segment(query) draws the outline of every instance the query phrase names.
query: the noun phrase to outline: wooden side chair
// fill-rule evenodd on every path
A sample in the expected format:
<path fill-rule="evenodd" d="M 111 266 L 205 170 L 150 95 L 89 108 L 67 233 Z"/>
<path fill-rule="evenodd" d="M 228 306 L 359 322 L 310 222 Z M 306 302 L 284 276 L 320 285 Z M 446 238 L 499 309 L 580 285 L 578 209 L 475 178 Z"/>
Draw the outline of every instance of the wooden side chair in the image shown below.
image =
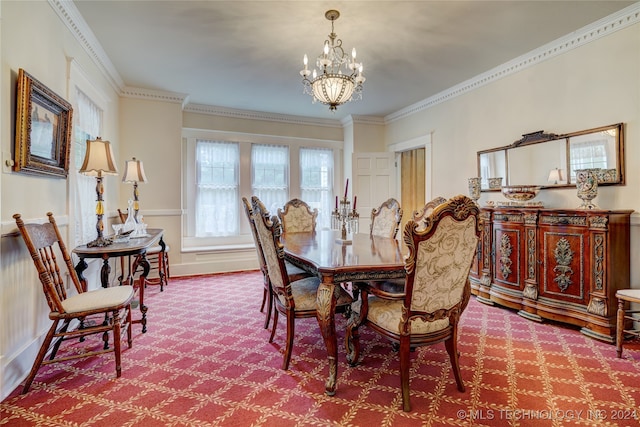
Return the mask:
<path fill-rule="evenodd" d="M 410 411 L 409 373 L 410 369 L 410 351 L 413 347 L 438 343 L 444 340 L 458 389 L 464 392 L 464 386 L 459 367 L 459 354 L 457 348 L 458 323 L 470 297 L 469 273 L 480 234 L 480 228 L 478 219 L 479 209 L 469 197 L 459 195 L 438 206 L 426 221 L 423 230 L 411 219 L 404 228 L 404 240 L 410 250 L 404 264 L 407 272 L 404 294 L 391 293 L 375 288 L 361 289 L 361 305 L 358 315 L 352 316 L 346 331 L 347 360 L 352 366 L 357 364 L 360 355 L 359 326 L 365 325 L 399 346 L 401 386 L 404 411 Z"/>
<path fill-rule="evenodd" d="M 158 244 L 151 247 L 146 251 L 146 257 L 150 267 L 149 275 L 146 280 L 146 285 L 153 285 L 160 286 L 160 291 L 162 292 L 170 277 L 170 271 L 169 256 L 170 246 L 165 243 L 163 239 Z M 135 272 L 140 262 L 140 256 L 136 256 L 133 261 L 133 265 L 129 266 L 132 272 Z M 118 210 L 120 221 L 124 224 L 126 221 L 128 213 Z M 121 259 L 121 267 L 124 267 L 124 259 Z"/>
<path fill-rule="evenodd" d="M 282 226 L 277 216 L 272 217 L 258 198 L 253 195 L 252 200 L 252 216 L 256 227 L 257 233 L 264 256 L 275 304 L 274 321 L 269 342 L 273 342 L 280 312 L 286 317 L 286 344 L 282 369 L 287 370 L 290 362 L 295 332 L 295 319 L 302 318 L 316 317 L 316 300 L 320 279 L 315 276 L 308 277 L 295 281 L 291 281 L 287 273 L 284 257 L 284 248 L 280 240 Z M 338 286 L 335 291 L 339 293 L 337 300 L 336 310 L 345 311 L 352 301 L 348 293 Z"/>
<path fill-rule="evenodd" d="M 622 358 L 623 346 L 625 340 L 630 337 L 640 338 L 640 329 L 634 326 L 636 322 L 640 322 L 640 310 L 629 310 L 630 303 L 640 304 L 640 289 L 621 289 L 616 292 L 616 297 L 618 301 L 616 337 L 617 358 Z"/>
<path fill-rule="evenodd" d="M 389 198 L 378 207 L 372 210 L 371 215 L 370 236 L 377 236 L 395 238 L 401 222 L 403 214 L 403 212 L 398 201 L 393 198 Z"/>
<path fill-rule="evenodd" d="M 299 199 L 295 198 L 285 203 L 285 204 L 283 209 L 278 209 L 277 214 L 281 223 L 285 233 L 298 232 L 311 232 L 316 230 L 316 225 L 318 213 L 318 209 L 313 209 L 305 202 Z"/>
<path fill-rule="evenodd" d="M 267 329 L 271 318 L 273 297 L 264 255 L 261 247 L 252 213 L 252 208 L 250 203 L 246 197 L 243 197 L 242 200 L 245 213 L 249 222 L 256 249 L 260 269 L 263 274 L 263 297 L 260 309 L 260 313 L 264 311 L 266 305 L 266 312 L 264 328 Z M 306 271 L 286 261 L 285 266 L 291 283 L 311 275 Z"/>
<path fill-rule="evenodd" d="M 52 213 L 46 213 L 50 222 L 42 224 L 25 224 L 18 213 L 13 216 L 35 266 L 50 310 L 49 317 L 53 322 L 45 337 L 21 393 L 27 393 L 37 373 L 41 366 L 63 361 L 113 352 L 115 359 L 116 376 L 121 377 L 121 330 L 126 329 L 128 348 L 132 347 L 131 322 L 131 302 L 134 296 L 134 288 L 128 285 L 105 288 L 89 291 L 84 291 L 74 268 L 65 244 L 61 236 Z M 64 356 L 56 359 L 57 353 L 63 341 L 75 338 L 81 338 L 94 334 L 101 334 L 104 344 L 102 350 L 93 350 Z M 74 285 L 76 294 L 68 295 L 65 287 L 64 278 L 67 274 Z M 61 254 L 66 271 L 59 266 L 57 253 Z M 109 348 L 109 332 L 113 337 L 113 346 Z M 48 360 L 44 360 L 49 350 L 51 351 Z M 96 318 L 90 322 L 86 321 L 90 318 Z"/>

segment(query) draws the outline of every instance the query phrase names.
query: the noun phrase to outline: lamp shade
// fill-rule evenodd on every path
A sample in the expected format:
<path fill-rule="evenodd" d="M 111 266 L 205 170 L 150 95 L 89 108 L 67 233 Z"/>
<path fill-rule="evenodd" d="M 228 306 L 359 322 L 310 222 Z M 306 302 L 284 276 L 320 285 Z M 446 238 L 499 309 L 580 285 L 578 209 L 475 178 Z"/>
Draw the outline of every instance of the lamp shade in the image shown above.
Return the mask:
<path fill-rule="evenodd" d="M 556 183 L 563 180 L 562 171 L 561 169 L 556 168 L 551 170 L 549 174 L 548 181 Z"/>
<path fill-rule="evenodd" d="M 91 176 L 114 175 L 118 173 L 114 159 L 114 157 L 111 145 L 109 141 L 104 141 L 99 137 L 95 140 L 87 140 L 85 156 L 82 166 L 79 172 L 85 175 Z"/>
<path fill-rule="evenodd" d="M 122 180 L 122 182 L 128 183 L 147 182 L 147 179 L 145 175 L 142 161 L 138 160 L 133 156 L 132 160 L 127 160 L 125 163 L 125 171 Z"/>

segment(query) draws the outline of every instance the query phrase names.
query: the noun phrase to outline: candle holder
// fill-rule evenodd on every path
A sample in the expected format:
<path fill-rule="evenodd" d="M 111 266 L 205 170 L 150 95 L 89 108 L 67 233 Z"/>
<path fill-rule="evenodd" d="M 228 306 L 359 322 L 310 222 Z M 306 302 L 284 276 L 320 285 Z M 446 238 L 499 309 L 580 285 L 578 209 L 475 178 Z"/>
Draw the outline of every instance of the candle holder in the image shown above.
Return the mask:
<path fill-rule="evenodd" d="M 332 212 L 332 217 L 331 228 L 334 230 L 341 230 L 341 237 L 335 240 L 337 243 L 344 244 L 351 244 L 352 240 L 347 237 L 358 232 L 359 226 L 359 215 L 355 208 L 351 209 L 350 202 L 345 196 L 340 202 L 338 207 Z"/>

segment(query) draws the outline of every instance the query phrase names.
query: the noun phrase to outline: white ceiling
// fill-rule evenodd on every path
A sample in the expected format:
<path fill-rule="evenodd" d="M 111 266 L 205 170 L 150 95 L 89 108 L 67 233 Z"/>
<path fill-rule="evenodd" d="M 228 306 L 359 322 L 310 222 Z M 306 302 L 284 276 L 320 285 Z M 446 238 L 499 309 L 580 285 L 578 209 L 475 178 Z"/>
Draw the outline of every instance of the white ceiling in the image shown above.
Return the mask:
<path fill-rule="evenodd" d="M 76 7 L 93 32 L 126 86 L 186 94 L 190 103 L 316 118 L 341 119 L 349 115 L 383 117 L 416 103 L 575 31 L 634 3 L 627 1 L 365 1 L 267 1 L 119 0 L 115 1 L 74 0 Z M 335 31 L 349 53 L 354 46 L 364 66 L 365 82 L 362 100 L 341 106 L 332 114 L 324 104 L 311 104 L 311 97 L 303 94 L 300 75 L 303 53 L 314 59 L 319 54 L 332 26 L 323 14 L 330 9 L 338 9 L 342 15 L 335 23 Z"/>

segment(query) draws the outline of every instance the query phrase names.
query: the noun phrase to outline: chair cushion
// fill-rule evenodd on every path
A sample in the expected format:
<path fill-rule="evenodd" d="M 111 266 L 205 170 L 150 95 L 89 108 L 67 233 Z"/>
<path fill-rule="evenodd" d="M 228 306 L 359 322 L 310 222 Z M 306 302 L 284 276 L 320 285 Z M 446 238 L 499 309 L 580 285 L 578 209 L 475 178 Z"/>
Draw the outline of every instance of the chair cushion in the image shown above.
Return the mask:
<path fill-rule="evenodd" d="M 314 276 L 301 279 L 290 283 L 293 297 L 294 298 L 296 311 L 307 311 L 316 309 L 317 291 L 320 283 L 320 279 Z M 352 303 L 352 298 L 341 286 L 336 285 L 338 296 L 336 305 L 339 306 Z M 280 301 L 284 306 L 285 302 L 283 295 L 277 295 Z"/>
<path fill-rule="evenodd" d="M 285 261 L 285 265 L 287 272 L 288 276 L 299 275 L 303 275 L 308 273 L 303 269 L 296 266 L 292 264 L 287 261 Z"/>
<path fill-rule="evenodd" d="M 154 254 L 158 253 L 162 251 L 162 247 L 160 245 L 156 245 L 147 249 L 147 254 Z M 165 252 L 169 252 L 170 250 L 170 249 L 169 245 L 165 245 Z"/>
<path fill-rule="evenodd" d="M 394 334 L 400 334 L 400 320 L 404 301 L 400 300 L 386 300 L 373 296 L 369 296 L 369 306 L 367 320 Z M 429 322 L 418 319 L 411 320 L 411 334 L 426 334 L 442 330 L 449 326 L 449 320 L 447 318 Z"/>
<path fill-rule="evenodd" d="M 62 302 L 62 306 L 67 313 L 75 313 L 84 311 L 95 310 L 121 305 L 133 298 L 134 294 L 134 290 L 132 286 L 125 285 L 106 288 L 102 288 L 95 290 L 86 292 L 72 296 Z"/>

